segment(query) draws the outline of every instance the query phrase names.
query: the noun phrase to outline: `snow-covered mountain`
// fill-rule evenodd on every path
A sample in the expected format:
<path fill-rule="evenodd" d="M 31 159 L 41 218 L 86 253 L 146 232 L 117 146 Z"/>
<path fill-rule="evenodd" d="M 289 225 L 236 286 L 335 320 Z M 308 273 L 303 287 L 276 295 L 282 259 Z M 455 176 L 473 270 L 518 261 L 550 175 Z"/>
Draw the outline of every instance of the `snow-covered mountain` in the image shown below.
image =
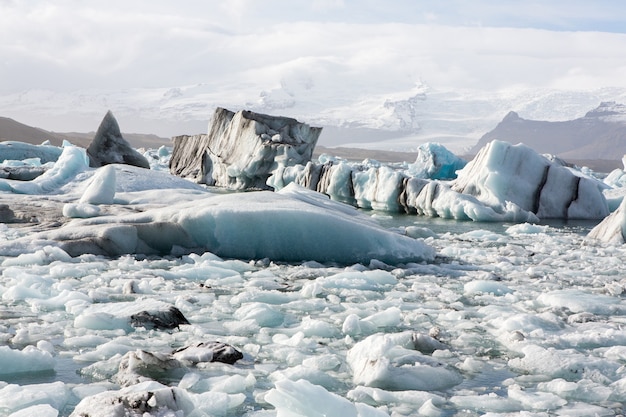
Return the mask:
<path fill-rule="evenodd" d="M 163 137 L 206 132 L 208 123 L 216 107 L 223 107 L 233 110 L 247 109 L 263 113 L 292 117 L 312 125 L 325 127 L 319 141 L 321 146 L 404 151 L 413 151 L 424 142 L 439 142 L 457 154 L 467 153 L 483 135 L 493 129 L 510 111 L 515 111 L 522 119 L 556 121 L 572 120 L 583 116 L 590 110 L 607 101 L 626 102 L 626 89 L 618 87 L 584 91 L 542 90 L 521 88 L 487 92 L 475 90 L 437 90 L 417 81 L 412 88 L 399 90 L 379 89 L 355 95 L 353 89 L 343 89 L 335 83 L 324 83 L 310 77 L 292 78 L 273 88 L 259 90 L 257 85 L 226 85 L 219 87 L 207 84 L 168 87 L 119 90 L 83 90 L 63 93 L 46 90 L 32 90 L 0 97 L 0 114 L 43 129 L 55 131 L 93 131 L 107 110 L 113 110 L 125 132 L 153 133 Z"/>

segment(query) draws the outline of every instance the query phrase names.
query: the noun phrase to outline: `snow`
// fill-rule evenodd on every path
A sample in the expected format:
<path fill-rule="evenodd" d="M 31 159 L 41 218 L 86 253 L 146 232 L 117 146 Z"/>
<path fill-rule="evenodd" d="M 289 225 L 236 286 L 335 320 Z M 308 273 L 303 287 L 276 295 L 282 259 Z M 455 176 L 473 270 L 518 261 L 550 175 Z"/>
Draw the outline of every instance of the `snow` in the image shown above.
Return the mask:
<path fill-rule="evenodd" d="M 39 222 L 0 224 L 0 415 L 111 416 L 245 415 L 251 417 L 339 415 L 367 416 L 526 415 L 623 415 L 626 398 L 625 269 L 626 246 L 621 242 L 592 240 L 586 236 L 598 221 L 467 222 L 421 216 L 359 210 L 293 184 L 277 192 L 226 193 L 171 176 L 166 172 L 113 164 L 99 169 L 88 168 L 80 148 L 65 146 L 46 183 L 4 180 L 0 200 L 18 214 L 24 212 L 39 216 Z M 243 357 L 233 363 L 210 362 L 215 356 L 213 340 L 234 347 Z M 129 249 L 116 256 L 89 253 L 86 237 Z M 155 326 L 175 307 L 188 322 L 174 326 Z M 89 219 L 63 215 L 70 207 L 98 208 Z M 217 247 L 200 246 L 212 218 Z M 148 246 L 162 250 L 162 254 L 144 254 Z M 87 194 L 96 200 L 79 202 Z"/>

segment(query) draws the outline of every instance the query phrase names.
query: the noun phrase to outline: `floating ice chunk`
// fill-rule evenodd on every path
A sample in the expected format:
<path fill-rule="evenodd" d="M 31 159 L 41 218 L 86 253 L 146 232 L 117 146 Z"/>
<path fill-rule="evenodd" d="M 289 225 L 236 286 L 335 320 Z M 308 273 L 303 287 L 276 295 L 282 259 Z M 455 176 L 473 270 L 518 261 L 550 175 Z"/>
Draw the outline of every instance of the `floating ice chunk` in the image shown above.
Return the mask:
<path fill-rule="evenodd" d="M 75 417 L 83 416 L 100 417 L 135 416 L 152 415 L 173 416 L 182 411 L 182 415 L 188 415 L 195 409 L 195 405 L 186 391 L 176 387 L 169 387 L 153 381 L 148 381 L 124 388 L 118 391 L 107 391 L 82 399 L 70 416 Z"/>
<path fill-rule="evenodd" d="M 147 351 L 139 349 L 134 351 L 130 351 L 125 354 L 120 361 L 118 371 L 114 379 L 116 382 L 125 387 L 153 380 L 152 375 L 163 375 L 164 372 L 182 367 L 181 363 L 173 358 L 168 354 Z"/>
<path fill-rule="evenodd" d="M 547 306 L 565 308 L 574 313 L 579 313 L 586 312 L 601 315 L 622 314 L 624 311 L 624 307 L 621 302 L 621 298 L 613 297 L 601 294 L 594 294 L 575 289 L 567 289 L 565 290 L 558 290 L 540 294 L 536 301 Z"/>
<path fill-rule="evenodd" d="M 62 148 L 54 146 L 50 146 L 49 144 L 35 145 L 23 142 L 15 141 L 2 141 L 0 144 L 0 155 L 2 155 L 2 159 L 0 162 L 7 160 L 22 161 L 36 158 L 43 164 L 56 161 L 60 156 L 62 152 Z"/>
<path fill-rule="evenodd" d="M 583 379 L 577 382 L 567 381 L 561 378 L 558 378 L 548 382 L 537 384 L 537 390 L 553 393 L 566 400 L 582 401 L 596 403 L 602 403 L 608 401 L 613 394 L 614 390 L 610 387 L 604 385 L 589 379 Z"/>
<path fill-rule="evenodd" d="M 382 166 L 378 168 L 373 168 L 363 171 L 354 170 L 351 176 L 352 187 L 357 206 L 361 208 L 388 211 L 398 211 L 398 202 L 400 190 L 398 186 L 404 178 L 402 173 L 387 166 Z"/>
<path fill-rule="evenodd" d="M 549 226 L 546 225 L 544 226 L 528 223 L 523 223 L 511 226 L 506 229 L 506 233 L 511 235 L 520 234 L 532 234 L 547 233 Z"/>
<path fill-rule="evenodd" d="M 437 350 L 445 350 L 450 348 L 446 345 L 433 337 L 429 335 L 418 333 L 413 334 L 413 344 L 416 350 L 424 354 L 431 354 Z"/>
<path fill-rule="evenodd" d="M 344 320 L 342 327 L 342 332 L 347 335 L 352 336 L 356 336 L 362 333 L 361 319 L 355 314 L 349 314 Z M 366 332 L 371 334 L 371 331 Z"/>
<path fill-rule="evenodd" d="M 245 376 L 236 374 L 237 375 L 225 375 L 209 378 L 202 381 L 198 386 L 202 389 L 208 388 L 209 391 L 231 394 L 243 393 L 246 391 L 253 389 L 257 381 L 254 375 L 251 373 Z M 199 374 L 186 374 L 189 375 L 194 375 L 199 377 Z"/>
<path fill-rule="evenodd" d="M 100 207 L 92 204 L 84 203 L 78 204 L 68 203 L 64 204 L 62 212 L 64 216 L 70 218 L 88 218 L 95 217 L 100 215 L 101 211 Z"/>
<path fill-rule="evenodd" d="M 409 173 L 418 178 L 441 179 L 453 179 L 457 176 L 456 171 L 461 169 L 468 163 L 452 153 L 441 144 L 429 142 L 423 144 L 418 147 L 418 154 L 415 162 L 409 166 Z"/>
<path fill-rule="evenodd" d="M 243 321 L 254 320 L 260 327 L 277 327 L 282 325 L 284 320 L 284 315 L 275 308 L 265 303 L 256 302 L 252 303 L 247 303 L 243 305 L 238 309 L 237 309 L 233 315 L 235 319 Z"/>
<path fill-rule="evenodd" d="M 493 294 L 499 296 L 500 296 L 514 292 L 512 290 L 502 283 L 490 280 L 475 280 L 470 282 L 469 282 L 464 285 L 464 290 L 466 294 L 487 293 Z"/>
<path fill-rule="evenodd" d="M 266 393 L 265 400 L 276 408 L 278 417 L 317 417 L 334 415 L 345 417 L 388 417 L 387 413 L 362 404 L 358 407 L 347 399 L 343 398 L 305 380 L 293 381 L 286 379 L 275 382 L 275 388 Z"/>
<path fill-rule="evenodd" d="M 266 182 L 273 169 L 279 165 L 288 166 L 305 163 L 310 160 L 314 148 L 322 129 L 308 125 L 286 117 L 277 117 L 246 111 L 232 112 L 222 108 L 216 108 L 208 135 L 180 136 L 174 138 L 174 147 L 170 164 L 170 169 L 173 174 L 191 178 L 200 183 L 222 186 L 236 189 L 257 188 L 267 188 Z"/>
<path fill-rule="evenodd" d="M 337 327 L 323 320 L 314 319 L 308 316 L 303 318 L 301 325 L 297 328 L 307 337 L 312 337 L 314 336 L 324 338 L 329 338 L 336 337 L 338 334 Z"/>
<path fill-rule="evenodd" d="M 115 167 L 111 165 L 106 166 L 98 169 L 94 175 L 79 201 L 79 203 L 83 203 L 95 205 L 106 204 L 113 204 L 116 190 L 116 172 Z"/>
<path fill-rule="evenodd" d="M 358 386 L 348 392 L 347 397 L 353 401 L 366 403 L 370 404 L 374 403 L 395 404 L 401 403 L 406 406 L 411 405 L 417 408 L 423 407 L 425 404 L 430 403 L 432 407 L 445 405 L 446 400 L 444 397 L 430 392 L 422 391 L 388 391 L 377 388 Z M 430 414 L 419 414 L 429 416 Z"/>
<path fill-rule="evenodd" d="M 592 229 L 587 236 L 588 238 L 595 239 L 610 243 L 618 244 L 622 244 L 626 242 L 626 198 L 624 198 L 616 211 L 607 216 L 603 221 Z"/>
<path fill-rule="evenodd" d="M 456 395 L 450 398 L 450 402 L 460 409 L 475 410 L 473 411 L 500 413 L 512 413 L 523 409 L 520 403 L 513 399 L 500 396 L 494 393 L 482 395 Z"/>
<path fill-rule="evenodd" d="M 21 254 L 14 258 L 10 258 L 6 259 L 2 262 L 2 266 L 16 266 L 20 265 L 24 266 L 31 265 L 47 265 L 55 261 L 70 262 L 73 260 L 66 252 L 59 248 L 54 246 L 45 246 L 33 253 L 27 253 Z"/>
<path fill-rule="evenodd" d="M 157 300 L 146 299 L 129 302 L 106 303 L 94 304 L 87 307 L 74 319 L 74 326 L 80 328 L 86 328 L 94 330 L 105 330 L 122 329 L 129 332 L 135 327 L 144 327 L 149 329 L 160 328 L 170 329 L 186 323 L 186 319 L 180 317 L 180 311 L 170 304 Z"/>
<path fill-rule="evenodd" d="M 69 400 L 69 390 L 64 383 L 59 381 L 53 383 L 22 385 L 10 384 L 0 388 L 0 412 L 14 412 L 19 416 L 55 416 L 59 414 L 52 414 L 52 409 L 56 412 L 63 409 Z M 34 414 L 26 414 L 28 410 Z M 36 414 L 40 411 L 46 414 Z"/>
<path fill-rule="evenodd" d="M 375 334 L 359 342 L 348 351 L 346 360 L 352 370 L 354 383 L 390 390 L 438 390 L 452 387 L 460 383 L 462 379 L 458 373 L 439 362 L 414 350 L 413 333 L 409 332 L 395 334 Z"/>
<path fill-rule="evenodd" d="M 233 364 L 237 361 L 243 358 L 243 354 L 238 350 L 232 346 L 221 342 L 213 341 L 215 342 L 202 342 L 194 344 L 178 349 L 173 352 L 173 357 L 177 360 L 185 364 L 197 364 L 203 362 L 219 362 L 229 364 Z"/>
<path fill-rule="evenodd" d="M 541 410 L 541 411 L 558 409 L 568 403 L 568 401 L 555 394 L 544 392 L 529 392 L 516 385 L 514 385 L 508 388 L 508 394 L 509 398 L 520 402 L 524 409 Z"/>
<path fill-rule="evenodd" d="M 327 277 L 318 278 L 316 281 L 322 284 L 326 288 L 346 288 L 364 290 L 375 290 L 396 284 L 397 280 L 391 273 L 381 270 L 372 270 L 368 271 L 346 271 Z"/>
<path fill-rule="evenodd" d="M 270 375 L 270 380 L 277 381 L 288 379 L 294 381 L 305 380 L 315 385 L 320 386 L 328 390 L 334 391 L 338 389 L 342 386 L 342 383 L 334 377 L 326 372 L 317 369 L 301 365 L 297 365 L 286 369 L 277 371 Z"/>
<path fill-rule="evenodd" d="M 301 363 L 305 366 L 318 369 L 322 371 L 327 371 L 336 370 L 340 368 L 342 362 L 336 355 L 332 354 L 325 354 L 312 357 L 306 359 Z"/>
<path fill-rule="evenodd" d="M 388 309 L 374 313 L 364 318 L 363 321 L 369 323 L 374 327 L 378 328 L 389 327 L 397 326 L 401 324 L 402 320 L 402 314 L 401 310 L 397 307 L 390 307 Z"/>
<path fill-rule="evenodd" d="M 406 235 L 416 239 L 421 238 L 425 239 L 430 237 L 435 238 L 439 236 L 430 229 L 425 227 L 413 226 L 406 226 L 405 231 Z"/>
<path fill-rule="evenodd" d="M 6 346 L 0 346 L 0 374 L 10 374 L 34 372 L 49 371 L 53 370 L 56 363 L 55 359 L 48 351 L 40 349 L 34 346 L 30 345 L 21 350 L 16 350 Z"/>
<path fill-rule="evenodd" d="M 535 344 L 526 344 L 519 350 L 523 357 L 510 359 L 507 363 L 512 370 L 520 372 L 527 372 L 545 377 L 560 378 L 567 380 L 577 380 L 584 376 L 583 373 L 593 372 L 608 373 L 612 374 L 619 368 L 618 364 L 573 351 L 546 348 Z"/>
<path fill-rule="evenodd" d="M 48 404 L 42 404 L 38 405 L 34 405 L 20 410 L 10 414 L 8 417 L 31 417 L 35 416 L 40 417 L 56 417 L 59 415 L 59 411 Z"/>

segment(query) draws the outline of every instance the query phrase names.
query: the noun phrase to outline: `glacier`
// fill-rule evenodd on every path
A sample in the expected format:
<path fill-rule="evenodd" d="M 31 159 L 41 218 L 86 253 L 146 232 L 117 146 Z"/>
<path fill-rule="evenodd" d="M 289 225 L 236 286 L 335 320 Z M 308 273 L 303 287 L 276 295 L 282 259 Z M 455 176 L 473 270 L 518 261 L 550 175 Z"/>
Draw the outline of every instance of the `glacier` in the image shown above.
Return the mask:
<path fill-rule="evenodd" d="M 523 146 L 495 142 L 478 161 L 468 163 L 454 179 L 413 178 L 406 198 L 420 201 L 426 216 L 405 215 L 402 206 L 387 204 L 402 195 L 396 187 L 412 163 L 389 166 L 372 161 L 356 164 L 327 156 L 320 158 L 320 173 L 329 196 L 290 182 L 276 191 L 235 191 L 206 186 L 169 174 L 170 149 L 147 150 L 145 155 L 152 169 L 120 164 L 91 168 L 85 150 L 65 143 L 43 174 L 31 180 L 0 179 L 3 220 L 0 229 L 0 414 L 10 416 L 161 416 L 244 415 L 248 417 L 340 415 L 362 416 L 531 415 L 623 415 L 626 400 L 625 351 L 626 283 L 623 264 L 626 248 L 622 241 L 597 239 L 590 232 L 602 218 L 575 218 L 581 211 L 619 218 L 620 183 L 603 181 L 525 150 Z M 576 183 L 589 203 L 571 202 L 573 190 L 554 187 L 551 182 Z M 232 363 L 213 361 L 216 349 L 242 354 Z M 347 193 L 338 180 L 354 175 L 357 194 Z M 548 218 L 549 209 L 560 215 L 565 201 L 570 201 L 569 218 Z M 457 221 L 452 213 L 473 213 L 474 221 Z M 536 185 L 545 182 L 536 215 Z M 606 196 L 609 192 L 617 206 L 610 216 Z M 472 194 L 453 190 L 460 185 L 476 189 Z M 22 160 L 25 166 L 37 166 L 41 161 Z"/>

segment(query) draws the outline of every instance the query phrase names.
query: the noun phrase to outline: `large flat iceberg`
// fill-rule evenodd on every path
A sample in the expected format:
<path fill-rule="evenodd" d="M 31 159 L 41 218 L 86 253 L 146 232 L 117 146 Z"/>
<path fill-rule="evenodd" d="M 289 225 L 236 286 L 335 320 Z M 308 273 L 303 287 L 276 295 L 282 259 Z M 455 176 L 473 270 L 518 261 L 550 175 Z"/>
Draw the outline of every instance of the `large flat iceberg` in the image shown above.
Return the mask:
<path fill-rule="evenodd" d="M 325 196 L 293 185 L 277 193 L 265 191 L 216 195 L 208 194 L 203 198 L 198 198 L 133 214 L 104 215 L 86 219 L 75 219 L 61 227 L 43 231 L 28 237 L 0 243 L 0 254 L 18 254 L 23 251 L 32 252 L 50 245 L 59 247 L 73 256 L 89 253 L 111 256 L 139 253 L 148 255 L 209 251 L 226 258 L 260 259 L 267 258 L 277 261 L 293 261 L 314 260 L 319 262 L 366 263 L 374 259 L 394 264 L 399 263 L 427 261 L 434 259 L 434 251 L 421 241 L 383 229 L 369 217 L 359 213 L 353 208 L 330 200 Z"/>

